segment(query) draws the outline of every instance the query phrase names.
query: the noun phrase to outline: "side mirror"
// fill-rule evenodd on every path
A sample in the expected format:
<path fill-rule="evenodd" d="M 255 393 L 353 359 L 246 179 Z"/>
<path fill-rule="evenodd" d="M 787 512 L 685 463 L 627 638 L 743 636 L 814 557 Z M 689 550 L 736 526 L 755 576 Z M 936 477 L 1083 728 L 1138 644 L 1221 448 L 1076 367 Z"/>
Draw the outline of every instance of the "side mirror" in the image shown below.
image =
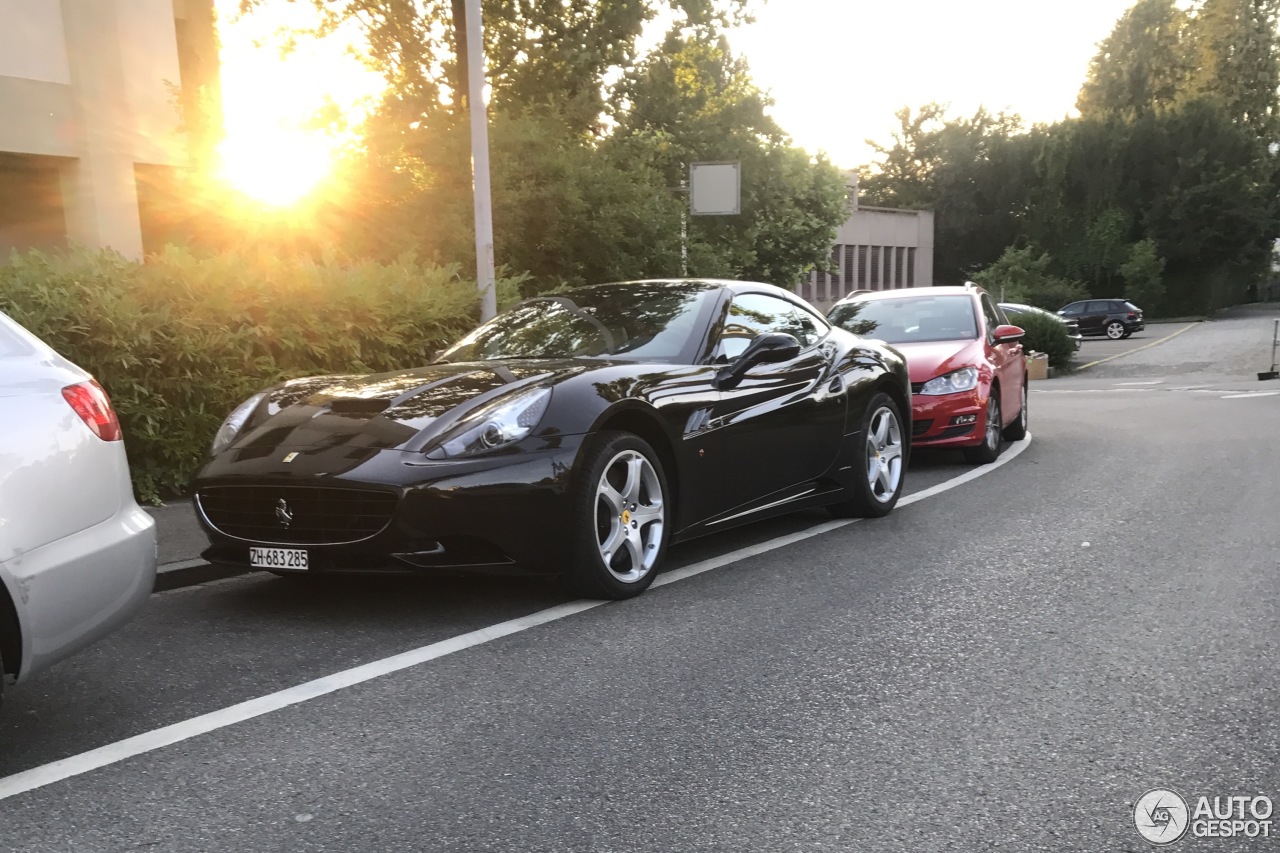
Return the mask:
<path fill-rule="evenodd" d="M 1001 325 L 996 327 L 993 334 L 994 344 L 1014 343 L 1022 340 L 1025 335 L 1025 329 L 1014 325 Z"/>
<path fill-rule="evenodd" d="M 792 335 L 784 333 L 765 333 L 754 338 L 738 358 L 719 372 L 716 379 L 718 387 L 725 388 L 735 386 L 750 368 L 758 364 L 767 363 L 778 363 L 788 361 L 798 356 L 801 349 L 798 339 Z"/>

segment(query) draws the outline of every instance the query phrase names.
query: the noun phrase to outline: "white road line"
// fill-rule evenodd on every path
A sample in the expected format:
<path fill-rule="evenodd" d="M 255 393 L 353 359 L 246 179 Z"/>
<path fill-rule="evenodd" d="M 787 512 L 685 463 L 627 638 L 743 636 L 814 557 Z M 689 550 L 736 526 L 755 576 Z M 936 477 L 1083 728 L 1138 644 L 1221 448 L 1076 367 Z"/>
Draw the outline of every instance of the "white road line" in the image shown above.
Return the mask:
<path fill-rule="evenodd" d="M 1263 397 L 1275 396 L 1280 395 L 1280 391 L 1262 391 L 1260 392 L 1248 392 L 1225 395 L 1220 399 L 1239 399 Z"/>
<path fill-rule="evenodd" d="M 138 735 L 0 779 L 0 800 L 39 788 L 282 709 L 507 636 L 594 609 L 610 602 L 580 599 L 388 657 Z M 741 549 L 660 575 L 652 586 L 663 586 L 847 526 L 859 519 L 849 519 L 821 524 L 800 532 Z M 1031 444 L 1030 432 L 1025 439 L 1012 444 L 996 462 L 972 470 L 900 500 L 897 507 L 903 507 L 974 480 L 1013 460 Z"/>
<path fill-rule="evenodd" d="M 1148 380 L 1146 381 L 1118 382 L 1113 384 L 1120 386 L 1132 386 L 1155 385 L 1159 385 L 1163 383 L 1163 380 Z"/>

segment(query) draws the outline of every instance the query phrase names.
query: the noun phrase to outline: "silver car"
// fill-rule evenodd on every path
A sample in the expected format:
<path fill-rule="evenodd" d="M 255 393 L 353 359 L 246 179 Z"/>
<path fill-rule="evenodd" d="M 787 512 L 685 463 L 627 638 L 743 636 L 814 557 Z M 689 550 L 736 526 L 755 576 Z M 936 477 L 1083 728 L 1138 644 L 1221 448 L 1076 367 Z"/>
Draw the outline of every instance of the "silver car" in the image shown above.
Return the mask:
<path fill-rule="evenodd" d="M 23 680 L 95 641 L 125 622 L 146 600 L 154 587 L 156 560 L 155 522 L 134 500 L 119 422 L 104 391 L 89 374 L 65 359 L 4 314 L 0 312 L 0 671 L 0 692 L 5 680 Z"/>

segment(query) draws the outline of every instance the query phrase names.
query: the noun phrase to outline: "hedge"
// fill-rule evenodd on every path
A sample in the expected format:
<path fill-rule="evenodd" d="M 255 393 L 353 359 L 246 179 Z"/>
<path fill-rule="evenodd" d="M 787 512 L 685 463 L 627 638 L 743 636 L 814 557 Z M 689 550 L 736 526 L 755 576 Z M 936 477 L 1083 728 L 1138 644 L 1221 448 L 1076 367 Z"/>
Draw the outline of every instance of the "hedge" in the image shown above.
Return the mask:
<path fill-rule="evenodd" d="M 1068 369 L 1076 351 L 1075 343 L 1068 335 L 1065 324 L 1054 317 L 1039 313 L 1007 311 L 1009 322 L 1022 327 L 1026 333 L 1022 342 L 1025 351 L 1041 352 L 1047 354 L 1050 365 L 1058 369 Z"/>
<path fill-rule="evenodd" d="M 240 252 L 201 258 L 172 247 L 140 264 L 110 252 L 16 253 L 0 269 L 0 309 L 99 379 L 109 393 L 122 423 L 136 492 L 142 501 L 153 502 L 184 493 L 223 417 L 250 394 L 286 378 L 335 372 L 374 372 L 419 365 L 474 326 L 479 315 L 475 284 L 462 278 L 456 266 L 428 266 L 406 257 L 392 263 L 346 262 L 334 256 L 317 259 L 281 258 L 266 253 Z M 521 280 L 508 277 L 499 282 L 500 295 L 514 295 Z"/>

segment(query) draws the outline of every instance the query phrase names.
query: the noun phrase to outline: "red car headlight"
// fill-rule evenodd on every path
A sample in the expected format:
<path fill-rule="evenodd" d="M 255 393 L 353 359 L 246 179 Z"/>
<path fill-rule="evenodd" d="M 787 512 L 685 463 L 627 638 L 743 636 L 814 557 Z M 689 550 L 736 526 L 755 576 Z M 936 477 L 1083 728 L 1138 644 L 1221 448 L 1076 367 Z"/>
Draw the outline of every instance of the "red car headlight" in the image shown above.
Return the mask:
<path fill-rule="evenodd" d="M 977 387 L 979 372 L 976 367 L 964 367 L 930 380 L 921 388 L 920 394 L 936 396 L 970 391 Z"/>

